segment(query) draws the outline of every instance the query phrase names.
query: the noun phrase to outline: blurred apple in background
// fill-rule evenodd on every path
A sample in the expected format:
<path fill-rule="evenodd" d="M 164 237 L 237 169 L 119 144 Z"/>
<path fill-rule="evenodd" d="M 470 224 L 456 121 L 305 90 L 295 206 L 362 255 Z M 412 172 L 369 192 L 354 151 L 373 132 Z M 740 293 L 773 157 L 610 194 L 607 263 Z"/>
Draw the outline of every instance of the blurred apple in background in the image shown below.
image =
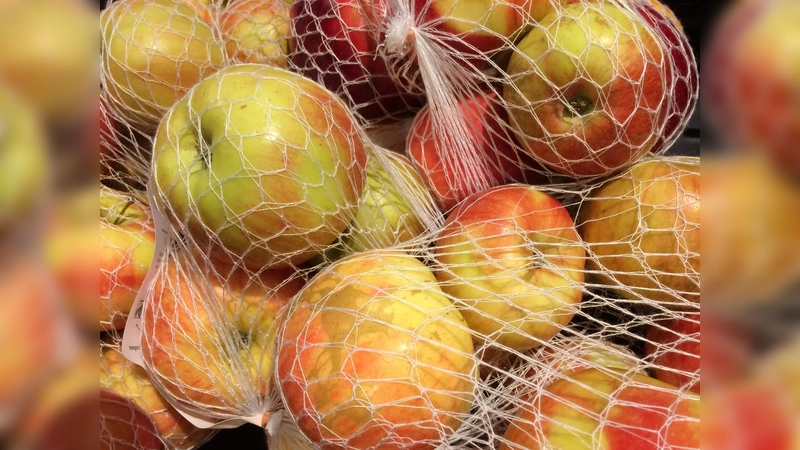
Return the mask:
<path fill-rule="evenodd" d="M 456 300 L 462 314 L 477 338 L 519 351 L 540 346 L 560 331 L 572 318 L 577 311 L 583 295 L 585 252 L 569 214 L 560 202 L 530 186 L 510 185 L 493 188 L 470 196 L 451 213 L 437 237 L 435 255 L 440 266 L 436 273 L 443 291 Z"/>
<path fill-rule="evenodd" d="M 723 141 L 747 151 L 767 154 L 777 169 L 800 177 L 800 152 L 796 149 L 800 138 L 800 114 L 796 100 L 800 94 L 800 76 L 796 68 L 800 62 L 800 29 L 797 25 L 800 20 L 800 4 L 791 0 L 776 0 L 766 2 L 740 1 L 732 2 L 712 33 L 704 55 L 705 95 L 704 105 L 710 121 Z"/>
<path fill-rule="evenodd" d="M 690 313 L 674 318 L 659 320 L 647 327 L 646 334 L 645 351 L 647 355 L 653 358 L 653 374 L 655 378 L 677 387 L 685 387 L 694 393 L 700 393 L 700 365 L 701 361 L 700 352 L 700 313 Z"/>
<path fill-rule="evenodd" d="M 649 160 L 640 163 L 624 173 L 605 182 L 591 191 L 580 207 L 577 223 L 580 234 L 590 250 L 587 266 L 592 272 L 595 279 L 623 297 L 631 300 L 642 299 L 659 302 L 675 308 L 689 308 L 700 301 L 700 158 L 682 158 Z"/>
<path fill-rule="evenodd" d="M 98 38 L 97 31 L 97 9 L 92 3 L 84 1 L 42 0 L 7 1 L 0 4 L 0 80 L 12 87 L 47 123 L 63 127 L 73 126 L 93 112 L 92 101 L 98 90 L 97 59 Z"/>
<path fill-rule="evenodd" d="M 591 449 L 600 446 L 608 450 L 680 448 L 700 449 L 700 396 L 682 393 L 666 383 L 638 374 L 627 374 L 609 369 L 589 369 L 566 375 L 551 384 L 518 412 L 508 428 L 499 448 L 503 450 L 574 449 Z"/>
<path fill-rule="evenodd" d="M 507 115 L 495 92 L 481 92 L 470 98 L 461 98 L 457 105 L 459 117 L 449 116 L 440 118 L 435 114 L 443 114 L 428 105 L 421 110 L 412 123 L 407 140 L 407 154 L 442 210 L 447 212 L 469 196 L 494 186 L 516 181 L 524 182 L 524 164 L 517 152 L 517 147 L 507 128 Z M 458 131 L 462 128 L 451 121 L 463 121 L 467 135 L 463 137 Z"/>
<path fill-rule="evenodd" d="M 302 280 L 290 269 L 252 273 L 239 268 L 218 266 L 214 267 L 204 261 L 191 262 L 189 254 L 175 252 L 161 268 L 154 282 L 153 294 L 144 305 L 142 315 L 142 355 L 154 384 L 196 415 L 202 417 L 212 414 L 242 414 L 242 409 L 265 399 L 269 392 L 271 372 L 273 365 L 273 345 L 282 309 L 304 284 Z"/>
<path fill-rule="evenodd" d="M 99 329 L 106 331 L 123 329 L 129 313 L 154 257 L 155 247 L 155 232 L 152 214 L 149 208 L 134 196 L 115 191 L 100 185 L 100 282 Z"/>
<path fill-rule="evenodd" d="M 367 1 L 359 0 L 297 0 L 291 6 L 292 33 L 295 38 L 291 53 L 293 64 L 302 75 L 318 82 L 342 97 L 359 117 L 369 121 L 406 116 L 423 105 L 425 96 L 419 82 L 419 74 L 406 58 L 386 58 L 382 49 L 388 6 L 384 0 Z"/>
<path fill-rule="evenodd" d="M 7 232 L 23 219 L 30 218 L 30 214 L 41 200 L 45 192 L 51 170 L 49 166 L 47 137 L 45 135 L 38 117 L 28 105 L 0 83 L 0 232 Z"/>
<path fill-rule="evenodd" d="M 195 10 L 180 0 L 121 0 L 112 4 L 102 13 L 100 22 L 103 39 L 102 62 L 103 81 L 108 94 L 109 106 L 130 122 L 148 131 L 154 129 L 167 109 L 183 97 L 189 89 L 200 81 L 225 66 L 225 55 L 223 46 L 216 38 L 212 29 L 200 18 Z"/>
<path fill-rule="evenodd" d="M 291 2 L 287 0 L 237 0 L 221 12 L 219 19 L 219 26 L 226 48 L 229 59 L 235 62 L 244 63 L 254 63 L 288 67 L 289 43 L 292 38 L 289 11 Z"/>
<path fill-rule="evenodd" d="M 509 81 L 503 89 L 511 124 L 522 147 L 543 165 L 558 172 L 575 177 L 610 174 L 634 163 L 652 149 L 666 120 L 673 74 L 666 64 L 670 58 L 652 29 L 643 19 L 609 2 L 567 5 L 563 10 L 546 17 L 519 42 L 507 68 Z"/>
<path fill-rule="evenodd" d="M 154 144 L 152 172 L 156 202 L 178 230 L 189 235 L 205 254 L 216 261 L 234 264 L 242 263 L 253 269 L 286 267 L 303 263 L 332 244 L 349 225 L 358 206 L 366 179 L 367 155 L 359 126 L 342 101 L 320 85 L 298 75 L 276 67 L 245 64 L 229 67 L 201 82 L 169 112 L 159 128 Z"/>
<path fill-rule="evenodd" d="M 303 289 L 288 311 L 277 340 L 276 381 L 288 410 L 305 436 L 318 448 L 335 449 L 411 448 L 422 450 L 433 450 L 453 435 L 469 412 L 474 398 L 476 367 L 470 333 L 460 313 L 442 292 L 432 272 L 420 261 L 400 251 L 371 251 L 350 256 L 328 266 Z"/>
<path fill-rule="evenodd" d="M 152 384 L 144 368 L 133 363 L 125 358 L 116 346 L 104 345 L 100 360 L 100 387 L 110 390 L 130 400 L 147 414 L 156 426 L 161 437 L 168 443 L 169 447 L 175 450 L 189 450 L 197 447 L 214 435 L 217 430 L 196 428 L 171 406 Z"/>

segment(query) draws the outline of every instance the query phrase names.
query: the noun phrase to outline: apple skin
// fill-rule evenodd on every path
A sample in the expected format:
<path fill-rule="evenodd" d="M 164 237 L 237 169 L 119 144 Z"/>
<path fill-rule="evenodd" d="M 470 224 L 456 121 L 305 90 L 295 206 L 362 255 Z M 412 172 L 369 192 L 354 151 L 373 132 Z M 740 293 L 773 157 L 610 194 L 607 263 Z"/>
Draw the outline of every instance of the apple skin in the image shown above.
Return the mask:
<path fill-rule="evenodd" d="M 220 409 L 235 410 L 247 401 L 241 396 L 256 394 L 264 397 L 269 394 L 271 370 L 273 362 L 272 347 L 278 321 L 283 309 L 304 284 L 291 269 L 267 270 L 254 274 L 241 268 L 211 267 L 205 262 L 192 263 L 187 254 L 177 253 L 168 259 L 156 278 L 153 295 L 145 304 L 142 315 L 142 356 L 154 385 L 159 385 L 181 405 L 204 414 Z"/>
<path fill-rule="evenodd" d="M 363 199 L 357 210 L 348 232 L 342 239 L 345 248 L 348 253 L 391 247 L 415 239 L 427 231 L 426 226 L 414 210 L 412 202 L 430 211 L 434 211 L 435 207 L 424 183 L 407 158 L 402 155 L 386 151 L 384 156 L 392 167 L 392 175 L 375 162 L 368 167 Z"/>
<path fill-rule="evenodd" d="M 409 62 L 403 59 L 391 58 L 381 53 L 381 45 L 384 41 L 382 25 L 386 19 L 386 0 L 297 0 L 292 5 L 290 14 L 294 39 L 291 57 L 294 68 L 301 74 L 320 83 L 344 99 L 358 116 L 368 121 L 402 117 L 422 106 L 425 97 L 416 68 L 410 75 L 405 73 Z"/>
<path fill-rule="evenodd" d="M 222 45 L 216 38 L 212 29 L 202 19 L 193 7 L 179 0 L 121 0 L 110 5 L 101 15 L 101 27 L 103 38 L 102 67 L 105 88 L 110 100 L 109 105 L 128 121 L 137 125 L 145 132 L 155 129 L 165 112 L 186 94 L 190 88 L 225 65 L 225 53 Z"/>
<path fill-rule="evenodd" d="M 591 192 L 580 208 L 577 222 L 579 231 L 590 251 L 587 266 L 599 282 L 609 287 L 624 298 L 635 300 L 645 299 L 680 309 L 692 307 L 700 301 L 700 158 L 682 158 L 649 160 L 638 164 L 626 172 L 605 182 Z"/>
<path fill-rule="evenodd" d="M 627 375 L 623 372 L 610 369 L 590 369 L 566 375 L 551 384 L 526 406 L 520 410 L 506 432 L 499 450 L 567 449 L 571 450 L 603 448 L 608 450 L 678 448 L 700 448 L 700 397 L 692 394 L 686 394 L 663 382 L 638 374 Z"/>
<path fill-rule="evenodd" d="M 290 310 L 278 336 L 276 378 L 285 404 L 305 436 L 319 449 L 370 449 L 377 448 L 434 449 L 455 432 L 468 413 L 473 402 L 477 368 L 470 333 L 460 313 L 441 291 L 433 274 L 422 262 L 400 251 L 368 251 L 339 260 L 318 274 L 301 292 Z"/>
<path fill-rule="evenodd" d="M 437 238 L 435 256 L 440 268 L 436 274 L 444 292 L 458 301 L 459 309 L 478 339 L 509 347 L 517 351 L 538 347 L 559 332 L 573 317 L 583 296 L 585 252 L 568 212 L 559 201 L 527 185 L 509 185 L 493 188 L 470 196 L 450 214 Z"/>
<path fill-rule="evenodd" d="M 567 5 L 562 12 L 547 16 L 519 42 L 510 59 L 507 70 L 509 81 L 503 88 L 511 125 L 524 150 L 546 167 L 572 177 L 607 175 L 634 163 L 652 149 L 666 120 L 668 91 L 672 84 L 672 74 L 665 64 L 668 58 L 654 33 L 644 20 L 610 2 Z"/>
<path fill-rule="evenodd" d="M 456 143 L 456 134 L 452 130 L 452 125 L 443 118 L 435 121 L 429 106 L 424 107 L 415 117 L 408 135 L 406 152 L 442 211 L 449 211 L 468 196 L 492 187 L 516 181 L 525 182 L 524 164 L 517 152 L 517 147 L 507 128 L 507 115 L 496 92 L 482 92 L 473 97 L 461 99 L 457 105 L 466 129 L 468 142 Z M 470 173 L 465 172 L 466 167 L 470 167 Z M 437 132 L 438 127 L 446 128 Z"/>
<path fill-rule="evenodd" d="M 99 323 L 100 331 L 118 330 L 123 329 L 135 299 L 153 260 L 155 249 L 155 232 L 152 215 L 149 208 L 136 198 L 110 189 L 100 185 L 100 250 L 99 255 L 100 277 L 100 306 Z"/>
<path fill-rule="evenodd" d="M 333 243 L 348 226 L 358 206 L 366 179 L 367 155 L 358 125 L 343 103 L 329 91 L 312 81 L 277 67 L 244 64 L 228 67 L 200 83 L 166 115 L 155 138 L 152 170 L 157 202 L 175 226 L 192 237 L 196 244 L 214 260 L 230 264 L 243 263 L 251 269 L 288 267 L 304 263 Z"/>
<path fill-rule="evenodd" d="M 99 395 L 100 429 L 99 444 L 100 450 L 162 450 L 164 447 L 159 437 L 156 427 L 145 412 L 128 399 L 111 391 L 100 388 Z"/>
<path fill-rule="evenodd" d="M 750 152 L 767 156 L 778 169 L 796 178 L 800 177 L 800 154 L 797 150 L 797 143 L 800 139 L 800 117 L 795 100 L 800 94 L 800 80 L 796 68 L 799 62 L 797 47 L 800 37 L 797 22 L 800 12 L 793 2 L 784 1 L 768 2 L 740 1 L 732 4 L 720 19 L 704 52 L 705 89 L 704 102 L 711 123 L 724 141 Z"/>
<path fill-rule="evenodd" d="M 222 11 L 219 18 L 219 28 L 226 46 L 229 59 L 236 63 L 254 63 L 272 65 L 286 68 L 288 64 L 289 42 L 292 37 L 289 10 L 290 4 L 285 0 L 238 0 Z"/>
<path fill-rule="evenodd" d="M 674 319 L 662 320 L 648 326 L 646 332 L 645 352 L 648 356 L 653 357 L 653 363 L 660 367 L 652 369 L 655 378 L 678 387 L 687 387 L 692 392 L 700 394 L 700 313 L 690 313 Z M 675 371 L 694 373 L 694 376 L 686 375 Z"/>
<path fill-rule="evenodd" d="M 107 346 L 103 348 L 100 360 L 100 387 L 110 390 L 130 400 L 147 414 L 156 426 L 161 437 L 175 450 L 196 448 L 215 434 L 215 430 L 209 429 L 200 429 L 194 426 L 169 404 L 153 385 L 144 368 L 137 365 L 126 359 L 118 349 L 112 346 Z"/>

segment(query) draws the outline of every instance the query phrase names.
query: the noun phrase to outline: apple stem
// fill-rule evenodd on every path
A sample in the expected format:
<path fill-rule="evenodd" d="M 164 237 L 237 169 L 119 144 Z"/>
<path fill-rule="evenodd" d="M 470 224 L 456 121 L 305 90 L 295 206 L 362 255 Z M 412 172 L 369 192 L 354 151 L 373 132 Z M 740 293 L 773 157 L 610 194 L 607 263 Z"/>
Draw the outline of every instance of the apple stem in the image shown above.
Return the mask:
<path fill-rule="evenodd" d="M 261 426 L 262 428 L 266 428 L 272 415 L 272 413 L 268 411 L 263 414 L 261 421 Z"/>
<path fill-rule="evenodd" d="M 564 116 L 569 117 L 578 117 L 582 116 L 590 111 L 592 107 L 591 101 L 584 97 L 579 97 L 568 101 L 569 102 L 565 105 L 564 112 Z"/>
<path fill-rule="evenodd" d="M 114 220 L 114 225 L 119 225 L 124 219 L 124 215 L 127 210 L 134 202 L 133 200 L 126 202 L 126 203 L 118 213 L 118 217 Z"/>

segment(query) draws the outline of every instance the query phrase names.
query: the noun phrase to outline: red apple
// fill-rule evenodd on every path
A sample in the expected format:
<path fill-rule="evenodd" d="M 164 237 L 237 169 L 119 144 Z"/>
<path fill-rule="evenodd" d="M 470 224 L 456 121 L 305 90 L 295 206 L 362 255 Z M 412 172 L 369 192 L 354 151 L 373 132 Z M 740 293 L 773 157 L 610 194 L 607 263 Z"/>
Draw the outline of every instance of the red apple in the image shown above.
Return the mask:
<path fill-rule="evenodd" d="M 145 304 L 142 315 L 142 355 L 154 385 L 178 403 L 197 415 L 240 415 L 248 411 L 240 409 L 252 405 L 253 400 L 245 400 L 248 396 L 263 400 L 269 393 L 273 360 L 272 345 L 282 309 L 302 286 L 303 282 L 292 269 L 266 270 L 259 273 L 248 272 L 241 267 L 210 266 L 206 261 L 193 262 L 184 252 L 170 256 L 156 278 L 152 295 Z"/>
<path fill-rule="evenodd" d="M 135 299 L 153 260 L 155 248 L 155 231 L 150 209 L 134 196 L 114 191 L 101 185 L 100 190 L 100 284 L 99 288 L 100 306 L 99 328 L 104 331 L 124 329 L 127 318 Z"/>
<path fill-rule="evenodd" d="M 669 385 L 645 376 L 607 369 L 589 369 L 566 375 L 548 386 L 519 411 L 504 435 L 500 450 L 577 449 L 638 450 L 672 448 L 700 448 L 700 402 L 698 396 L 683 393 Z"/>
<path fill-rule="evenodd" d="M 651 149 L 653 153 L 658 154 L 667 151 L 680 135 L 693 112 L 697 103 L 699 87 L 697 63 L 690 44 L 677 19 L 670 9 L 656 0 L 651 0 L 646 3 L 642 2 L 634 4 L 637 11 L 650 26 L 654 28 L 665 45 L 668 52 L 668 62 L 673 69 L 671 96 L 666 99 L 668 106 L 666 123 L 658 139 Z"/>
<path fill-rule="evenodd" d="M 517 153 L 517 147 L 506 126 L 507 115 L 496 93 L 487 91 L 470 98 L 463 98 L 458 102 L 456 116 L 426 106 L 418 113 L 411 126 L 407 140 L 407 154 L 441 209 L 447 212 L 470 195 L 500 185 L 515 181 L 524 182 L 523 167 L 525 163 Z"/>
<path fill-rule="evenodd" d="M 504 89 L 511 124 L 523 149 L 548 168 L 573 177 L 607 175 L 634 163 L 652 149 L 667 118 L 669 92 L 673 83 L 669 56 L 653 30 L 643 19 L 610 2 L 569 5 L 544 19 L 519 42 L 507 68 L 509 80 Z"/>
<path fill-rule="evenodd" d="M 646 331 L 645 353 L 653 358 L 653 362 L 657 367 L 652 370 L 655 378 L 678 387 L 687 387 L 693 392 L 700 394 L 700 313 L 683 314 L 680 318 L 661 320 L 649 325 Z"/>
<path fill-rule="evenodd" d="M 510 185 L 493 188 L 470 196 L 451 213 L 440 232 L 436 242 L 435 255 L 440 267 L 436 274 L 444 292 L 456 299 L 462 314 L 478 339 L 520 351 L 540 346 L 560 331 L 573 317 L 583 296 L 585 252 L 569 214 L 560 202 L 530 186 Z"/>
<path fill-rule="evenodd" d="M 294 47 L 291 53 L 294 66 L 301 74 L 318 82 L 342 97 L 358 115 L 367 120 L 374 120 L 389 117 L 399 117 L 422 106 L 424 96 L 418 81 L 418 74 L 404 75 L 408 61 L 402 59 L 388 59 L 379 51 L 384 39 L 383 27 L 387 18 L 387 6 L 384 0 L 296 0 L 292 6 L 291 13 Z"/>
<path fill-rule="evenodd" d="M 396 449 L 432 450 L 441 445 L 454 434 L 471 409 L 474 397 L 476 367 L 470 333 L 460 313 L 442 292 L 432 272 L 421 261 L 400 251 L 368 251 L 339 260 L 318 274 L 299 295 L 289 310 L 277 340 L 276 381 L 288 410 L 305 436 L 318 448 L 327 450 Z"/>
<path fill-rule="evenodd" d="M 700 300 L 700 158 L 675 158 L 671 159 L 655 159 L 642 162 L 620 175 L 610 179 L 592 190 L 581 205 L 577 222 L 580 234 L 590 250 L 590 257 L 587 264 L 596 280 L 612 289 L 621 296 L 634 300 L 655 301 L 674 308 L 694 308 Z"/>
<path fill-rule="evenodd" d="M 100 450 L 162 450 L 164 447 L 159 437 L 157 429 L 146 413 L 137 406 L 130 400 L 106 389 L 100 389 L 100 446 Z"/>

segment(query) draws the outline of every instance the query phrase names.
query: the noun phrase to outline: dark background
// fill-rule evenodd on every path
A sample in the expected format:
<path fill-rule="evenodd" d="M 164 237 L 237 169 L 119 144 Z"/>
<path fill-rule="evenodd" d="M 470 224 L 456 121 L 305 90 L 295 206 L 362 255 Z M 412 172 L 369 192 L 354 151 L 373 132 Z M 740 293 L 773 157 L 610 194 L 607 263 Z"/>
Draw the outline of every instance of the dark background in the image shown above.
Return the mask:
<path fill-rule="evenodd" d="M 715 1 L 702 3 L 697 0 L 661 0 L 671 8 L 681 22 L 698 59 L 707 33 L 713 29 L 710 24 L 724 3 Z M 266 450 L 265 433 L 261 428 L 248 424 L 236 429 L 220 431 L 214 438 L 201 448 L 201 450 Z M 681 137 L 667 153 L 677 155 L 700 156 L 700 132 L 702 120 L 699 106 Z M 99 0 L 100 7 L 104 8 L 108 0 Z"/>

